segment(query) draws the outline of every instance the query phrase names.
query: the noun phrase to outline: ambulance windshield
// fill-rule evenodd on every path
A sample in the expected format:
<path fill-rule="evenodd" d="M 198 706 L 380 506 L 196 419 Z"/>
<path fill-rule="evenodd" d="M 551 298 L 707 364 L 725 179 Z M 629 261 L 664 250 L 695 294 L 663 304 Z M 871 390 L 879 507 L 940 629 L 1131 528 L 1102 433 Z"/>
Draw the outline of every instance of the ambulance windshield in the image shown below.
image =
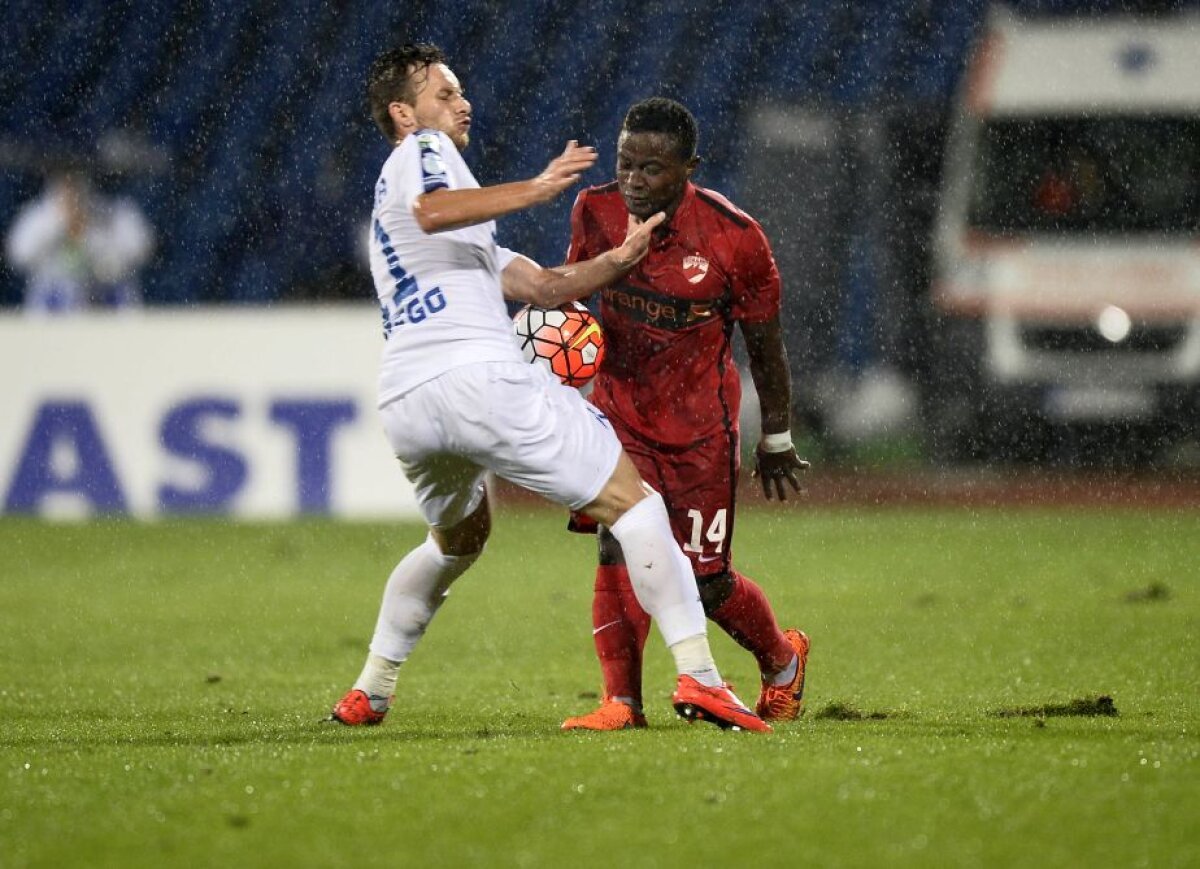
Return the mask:
<path fill-rule="evenodd" d="M 1200 119 L 1179 117 L 1126 116 L 1114 117 L 996 118 L 983 123 L 973 174 L 970 219 L 973 228 L 997 234 L 1053 233 L 1074 235 L 1126 233 L 1189 234 L 1200 232 Z"/>

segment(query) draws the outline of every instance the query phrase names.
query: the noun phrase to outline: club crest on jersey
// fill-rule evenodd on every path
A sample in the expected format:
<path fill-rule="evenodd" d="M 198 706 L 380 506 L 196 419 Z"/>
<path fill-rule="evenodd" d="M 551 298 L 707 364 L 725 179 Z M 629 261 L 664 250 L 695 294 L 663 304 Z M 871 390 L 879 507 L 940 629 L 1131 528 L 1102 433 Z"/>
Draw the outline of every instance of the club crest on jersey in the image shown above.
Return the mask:
<path fill-rule="evenodd" d="M 420 158 L 425 192 L 431 192 L 435 189 L 447 186 L 446 166 L 440 153 L 440 143 L 435 133 L 420 133 L 417 137 L 420 153 Z"/>
<path fill-rule="evenodd" d="M 683 263 L 683 272 L 688 281 L 693 284 L 699 283 L 703 280 L 707 273 L 709 268 L 709 261 L 705 258 L 697 254 L 684 256 Z"/>

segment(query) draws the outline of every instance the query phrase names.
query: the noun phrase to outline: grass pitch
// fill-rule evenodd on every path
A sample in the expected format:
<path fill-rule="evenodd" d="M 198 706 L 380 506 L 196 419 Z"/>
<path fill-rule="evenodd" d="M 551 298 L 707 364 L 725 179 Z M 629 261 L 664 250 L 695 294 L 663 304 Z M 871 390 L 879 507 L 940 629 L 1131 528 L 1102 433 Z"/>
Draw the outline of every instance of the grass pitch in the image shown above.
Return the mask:
<path fill-rule="evenodd" d="M 1183 512 L 984 510 L 746 512 L 738 518 L 737 563 L 765 587 L 783 618 L 811 633 L 809 715 L 766 736 L 727 733 L 675 720 L 669 706 L 673 668 L 657 634 L 647 650 L 649 731 L 591 735 L 559 733 L 560 720 L 593 705 L 599 680 L 590 641 L 591 540 L 565 535 L 559 512 L 502 509 L 486 558 L 459 583 L 401 678 L 397 705 L 382 728 L 342 730 L 317 723 L 358 672 L 385 577 L 396 559 L 423 536 L 419 527 L 309 522 L 281 525 L 95 523 L 67 526 L 0 520 L 0 866 L 675 866 L 720 865 L 837 866 L 1194 866 L 1200 864 L 1200 514 Z M 752 703 L 757 677 L 749 656 L 714 632 L 721 668 Z"/>

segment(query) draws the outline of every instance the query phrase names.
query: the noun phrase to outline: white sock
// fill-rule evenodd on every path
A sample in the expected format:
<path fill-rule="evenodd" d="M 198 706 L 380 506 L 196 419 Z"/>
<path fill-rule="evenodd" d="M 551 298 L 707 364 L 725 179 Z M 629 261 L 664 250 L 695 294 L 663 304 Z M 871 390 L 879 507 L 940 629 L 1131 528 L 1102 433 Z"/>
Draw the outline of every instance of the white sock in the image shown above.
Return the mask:
<path fill-rule="evenodd" d="M 353 685 L 354 689 L 362 690 L 367 696 L 373 710 L 377 712 L 386 711 L 394 694 L 400 663 L 396 661 L 392 661 L 372 653 L 368 655 L 363 671 Z"/>
<path fill-rule="evenodd" d="M 373 655 L 396 666 L 406 660 L 447 595 L 450 585 L 478 558 L 478 553 L 464 556 L 450 556 L 442 553 L 430 536 L 425 542 L 408 553 L 395 568 L 388 579 L 370 648 Z"/>
<path fill-rule="evenodd" d="M 692 677 L 702 684 L 711 687 L 718 687 L 723 683 L 713 659 L 705 634 L 686 638 L 671 646 L 670 649 L 675 658 L 678 672 Z"/>
<path fill-rule="evenodd" d="M 777 686 L 788 685 L 795 677 L 799 663 L 799 656 L 793 656 L 791 663 L 781 671 L 768 679 L 771 684 Z"/>
<path fill-rule="evenodd" d="M 703 684 L 721 684 L 706 638 L 706 621 L 691 565 L 674 540 L 664 502 L 657 492 L 636 504 L 611 526 L 610 530 L 621 545 L 635 595 L 642 606 L 655 621 L 676 662 L 677 672 L 690 674 Z"/>

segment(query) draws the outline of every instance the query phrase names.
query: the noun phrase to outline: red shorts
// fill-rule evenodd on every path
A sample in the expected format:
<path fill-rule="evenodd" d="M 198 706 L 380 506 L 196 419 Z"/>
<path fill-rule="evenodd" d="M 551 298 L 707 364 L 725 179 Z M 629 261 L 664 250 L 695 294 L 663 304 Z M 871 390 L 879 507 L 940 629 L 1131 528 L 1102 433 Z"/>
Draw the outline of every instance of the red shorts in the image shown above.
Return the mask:
<path fill-rule="evenodd" d="M 643 479 L 661 494 L 665 502 L 675 538 L 689 559 L 697 576 L 719 574 L 730 571 L 736 484 L 740 461 L 737 433 L 718 434 L 697 445 L 684 449 L 667 449 L 647 443 L 610 418 L 618 437 Z M 580 514 L 572 514 L 570 529 L 582 533 L 595 533 L 595 523 Z"/>

